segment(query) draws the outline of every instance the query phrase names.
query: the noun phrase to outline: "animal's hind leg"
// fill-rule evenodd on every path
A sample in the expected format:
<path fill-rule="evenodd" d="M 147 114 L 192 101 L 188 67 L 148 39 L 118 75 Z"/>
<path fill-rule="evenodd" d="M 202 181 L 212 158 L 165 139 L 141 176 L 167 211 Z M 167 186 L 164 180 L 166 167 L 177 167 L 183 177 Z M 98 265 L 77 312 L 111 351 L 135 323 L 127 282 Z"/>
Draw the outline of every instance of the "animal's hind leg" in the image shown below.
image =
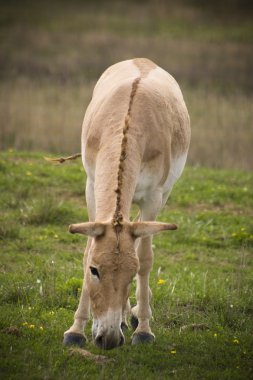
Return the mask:
<path fill-rule="evenodd" d="M 133 317 L 132 320 L 132 326 L 136 327 L 132 339 L 132 344 L 138 344 L 144 342 L 150 342 L 154 341 L 154 335 L 151 330 L 149 324 L 152 314 L 150 305 L 151 291 L 149 287 L 149 277 L 153 262 L 152 240 L 152 236 L 141 238 L 137 251 L 139 259 L 140 267 L 137 277 L 137 288 L 136 293 L 137 305 L 132 310 Z M 162 194 L 158 192 L 147 199 L 145 203 L 141 205 L 141 220 L 146 221 L 154 221 L 162 204 Z"/>

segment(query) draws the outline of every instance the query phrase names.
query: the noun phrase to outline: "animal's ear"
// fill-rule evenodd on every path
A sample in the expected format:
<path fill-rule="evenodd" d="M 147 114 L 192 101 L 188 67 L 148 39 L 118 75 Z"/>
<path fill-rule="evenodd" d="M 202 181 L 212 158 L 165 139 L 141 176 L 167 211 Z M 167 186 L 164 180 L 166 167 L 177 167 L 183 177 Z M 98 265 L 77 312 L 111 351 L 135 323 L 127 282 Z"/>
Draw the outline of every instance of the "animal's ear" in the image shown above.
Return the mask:
<path fill-rule="evenodd" d="M 173 224 L 156 222 L 135 222 L 131 223 L 131 229 L 132 233 L 136 238 L 148 236 L 159 233 L 160 232 L 168 230 L 175 230 L 177 229 L 177 225 Z"/>
<path fill-rule="evenodd" d="M 83 234 L 88 236 L 95 237 L 101 236 L 104 232 L 106 227 L 104 223 L 92 222 L 87 222 L 85 223 L 75 224 L 71 224 L 69 227 L 69 232 L 72 233 L 76 233 Z"/>

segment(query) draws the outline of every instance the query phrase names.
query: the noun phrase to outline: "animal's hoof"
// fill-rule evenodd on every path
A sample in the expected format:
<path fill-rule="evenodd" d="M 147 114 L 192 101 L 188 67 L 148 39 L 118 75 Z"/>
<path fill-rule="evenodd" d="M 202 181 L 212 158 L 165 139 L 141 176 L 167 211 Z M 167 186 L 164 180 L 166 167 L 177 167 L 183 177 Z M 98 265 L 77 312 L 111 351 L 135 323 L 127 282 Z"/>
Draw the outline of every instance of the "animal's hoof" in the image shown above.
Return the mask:
<path fill-rule="evenodd" d="M 121 329 L 123 332 L 128 330 L 128 325 L 124 322 L 122 322 L 121 325 Z"/>
<path fill-rule="evenodd" d="M 136 345 L 144 343 L 153 343 L 155 339 L 154 336 L 154 335 L 144 332 L 138 332 L 140 333 L 135 333 L 132 338 L 132 345 Z"/>
<path fill-rule="evenodd" d="M 86 339 L 82 334 L 71 332 L 64 334 L 63 345 L 66 346 L 75 345 L 81 347 L 82 347 L 85 345 Z"/>
<path fill-rule="evenodd" d="M 138 318 L 133 315 L 131 315 L 131 317 L 130 322 L 133 330 L 137 330 L 136 329 L 138 326 Z"/>

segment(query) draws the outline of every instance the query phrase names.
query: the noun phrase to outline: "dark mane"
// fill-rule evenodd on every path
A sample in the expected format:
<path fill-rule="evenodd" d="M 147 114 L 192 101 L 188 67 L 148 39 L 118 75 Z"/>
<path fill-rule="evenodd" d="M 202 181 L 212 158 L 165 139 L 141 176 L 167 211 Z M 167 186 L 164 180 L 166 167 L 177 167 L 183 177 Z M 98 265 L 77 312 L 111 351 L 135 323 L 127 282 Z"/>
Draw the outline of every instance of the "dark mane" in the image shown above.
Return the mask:
<path fill-rule="evenodd" d="M 141 77 L 138 77 L 133 81 L 132 86 L 127 114 L 125 117 L 125 120 L 123 130 L 123 135 L 121 145 L 121 152 L 119 162 L 117 178 L 117 187 L 115 191 L 117 195 L 116 200 L 116 206 L 112 222 L 115 228 L 120 227 L 123 221 L 123 216 L 121 210 L 121 200 L 123 180 L 124 164 L 125 158 L 126 160 L 127 140 L 128 140 L 127 135 L 131 118 L 131 111 L 135 94 L 136 94 L 139 83 L 140 83 Z"/>

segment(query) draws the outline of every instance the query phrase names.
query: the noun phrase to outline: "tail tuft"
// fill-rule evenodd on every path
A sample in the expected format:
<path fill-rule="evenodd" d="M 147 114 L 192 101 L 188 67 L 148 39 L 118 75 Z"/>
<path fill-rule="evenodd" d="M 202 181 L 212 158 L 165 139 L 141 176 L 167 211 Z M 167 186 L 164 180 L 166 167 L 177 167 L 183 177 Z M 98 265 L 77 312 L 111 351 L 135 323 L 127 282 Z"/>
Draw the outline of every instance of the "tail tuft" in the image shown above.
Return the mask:
<path fill-rule="evenodd" d="M 81 153 L 79 153 L 66 157 L 54 158 L 44 157 L 45 160 L 53 163 L 57 163 L 61 164 L 65 162 L 66 161 L 70 160 L 74 160 L 82 156 Z"/>

